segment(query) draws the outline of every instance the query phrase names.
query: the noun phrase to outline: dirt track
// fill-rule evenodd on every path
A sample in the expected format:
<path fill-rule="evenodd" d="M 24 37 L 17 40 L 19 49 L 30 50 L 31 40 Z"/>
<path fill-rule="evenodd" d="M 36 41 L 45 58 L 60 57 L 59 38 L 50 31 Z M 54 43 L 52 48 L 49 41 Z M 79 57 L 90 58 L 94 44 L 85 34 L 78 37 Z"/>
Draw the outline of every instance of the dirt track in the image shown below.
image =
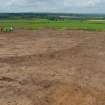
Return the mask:
<path fill-rule="evenodd" d="M 99 32 L 77 31 L 73 31 L 67 30 L 63 31 L 59 31 L 47 29 L 42 30 L 33 31 L 23 30 L 18 30 L 12 33 L 0 33 L 0 105 L 105 105 L 105 32 Z"/>

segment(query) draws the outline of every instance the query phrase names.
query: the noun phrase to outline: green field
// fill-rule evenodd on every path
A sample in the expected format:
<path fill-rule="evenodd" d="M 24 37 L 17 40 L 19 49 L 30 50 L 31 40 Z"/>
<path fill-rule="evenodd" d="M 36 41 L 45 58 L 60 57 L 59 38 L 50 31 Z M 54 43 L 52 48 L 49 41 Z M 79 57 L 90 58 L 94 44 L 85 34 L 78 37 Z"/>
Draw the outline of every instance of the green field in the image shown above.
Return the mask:
<path fill-rule="evenodd" d="M 0 20 L 0 27 L 5 27 L 3 28 L 8 27 L 12 26 L 11 25 L 17 28 L 26 29 L 35 29 L 46 28 L 61 29 L 70 29 L 85 30 L 91 30 L 100 31 L 104 31 L 105 29 L 105 20 L 99 20 L 101 21 L 97 20 L 64 20 L 60 21 L 62 20 L 57 21 L 44 19 L 33 19 L 29 20 L 25 19 L 19 19 L 17 20 Z"/>

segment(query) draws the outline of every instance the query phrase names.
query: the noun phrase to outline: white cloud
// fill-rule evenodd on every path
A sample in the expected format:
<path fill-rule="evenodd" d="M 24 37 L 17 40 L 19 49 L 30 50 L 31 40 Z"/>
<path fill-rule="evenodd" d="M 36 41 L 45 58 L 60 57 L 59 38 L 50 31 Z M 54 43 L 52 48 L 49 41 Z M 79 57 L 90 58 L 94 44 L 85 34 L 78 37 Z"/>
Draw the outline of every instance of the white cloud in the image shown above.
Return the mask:
<path fill-rule="evenodd" d="M 67 12 L 65 11 L 72 12 L 84 12 L 82 11 L 86 12 L 89 11 L 87 12 L 91 11 L 89 12 L 95 12 L 100 11 L 100 7 L 101 8 L 105 9 L 105 7 L 103 6 L 99 6 L 101 5 L 105 5 L 105 1 L 103 0 L 0 0 L 0 12 L 32 12 L 30 11 L 35 12 Z M 92 10 L 89 9 L 93 8 L 92 9 Z"/>
<path fill-rule="evenodd" d="M 98 2 L 99 4 L 100 0 L 64 0 L 64 6 L 77 7 L 92 7 L 97 5 Z"/>

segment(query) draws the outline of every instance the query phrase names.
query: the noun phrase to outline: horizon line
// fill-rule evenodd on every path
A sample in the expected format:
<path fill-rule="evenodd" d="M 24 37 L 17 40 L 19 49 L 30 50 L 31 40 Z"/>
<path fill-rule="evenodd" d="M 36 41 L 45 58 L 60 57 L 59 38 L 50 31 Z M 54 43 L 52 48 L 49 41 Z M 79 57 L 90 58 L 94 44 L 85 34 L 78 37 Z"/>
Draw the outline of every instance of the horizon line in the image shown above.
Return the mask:
<path fill-rule="evenodd" d="M 43 14 L 90 14 L 93 15 L 91 14 L 95 15 L 93 14 L 100 15 L 105 15 L 105 13 L 84 13 L 80 12 L 82 13 L 70 12 L 0 12 L 0 14 L 16 14 L 23 13 L 28 14 L 29 13 L 38 14 L 36 13 L 40 14 L 38 13 Z"/>

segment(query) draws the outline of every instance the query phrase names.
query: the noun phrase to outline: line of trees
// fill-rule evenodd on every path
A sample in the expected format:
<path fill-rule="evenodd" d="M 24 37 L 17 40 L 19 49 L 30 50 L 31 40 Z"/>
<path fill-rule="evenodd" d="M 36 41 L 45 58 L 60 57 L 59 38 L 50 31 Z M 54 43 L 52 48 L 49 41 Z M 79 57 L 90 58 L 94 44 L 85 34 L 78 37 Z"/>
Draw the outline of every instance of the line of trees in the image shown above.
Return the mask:
<path fill-rule="evenodd" d="M 39 18 L 43 19 L 41 18 L 46 19 L 53 20 L 57 21 L 57 20 L 72 19 L 105 19 L 105 15 L 90 14 L 72 14 L 58 13 L 0 13 L 0 19 L 28 19 Z"/>

